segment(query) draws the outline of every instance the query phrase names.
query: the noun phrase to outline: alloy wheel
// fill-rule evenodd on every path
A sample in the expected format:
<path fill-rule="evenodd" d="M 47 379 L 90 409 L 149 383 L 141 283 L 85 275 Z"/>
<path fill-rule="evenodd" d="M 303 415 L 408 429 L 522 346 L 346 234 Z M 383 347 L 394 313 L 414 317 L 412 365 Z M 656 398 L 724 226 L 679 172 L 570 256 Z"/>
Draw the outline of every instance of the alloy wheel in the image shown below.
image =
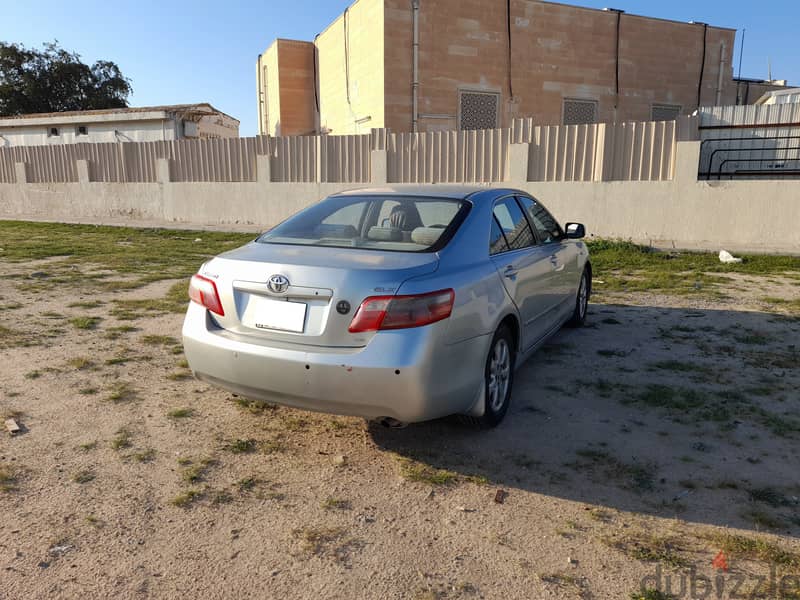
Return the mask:
<path fill-rule="evenodd" d="M 509 386 L 511 370 L 510 351 L 508 343 L 505 339 L 501 338 L 496 341 L 493 349 L 489 367 L 488 377 L 489 377 L 488 385 L 489 405 L 492 411 L 496 412 L 502 409 L 505 402 Z"/>

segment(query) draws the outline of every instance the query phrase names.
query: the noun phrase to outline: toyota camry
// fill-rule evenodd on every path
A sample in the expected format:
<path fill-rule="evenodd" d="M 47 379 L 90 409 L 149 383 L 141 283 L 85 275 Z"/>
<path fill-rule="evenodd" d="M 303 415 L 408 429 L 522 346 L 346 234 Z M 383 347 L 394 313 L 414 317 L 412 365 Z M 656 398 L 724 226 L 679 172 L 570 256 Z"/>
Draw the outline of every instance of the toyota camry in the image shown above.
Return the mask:
<path fill-rule="evenodd" d="M 582 326 L 591 289 L 591 267 L 582 223 L 566 223 L 563 229 L 537 198 L 519 190 L 435 185 L 362 189 L 335 194 L 289 218 L 243 247 L 222 254 L 203 264 L 189 285 L 190 302 L 183 328 L 183 342 L 189 365 L 198 378 L 234 394 L 310 410 L 372 418 L 399 425 L 460 413 L 481 426 L 496 426 L 508 412 L 515 369 L 564 325 Z"/>

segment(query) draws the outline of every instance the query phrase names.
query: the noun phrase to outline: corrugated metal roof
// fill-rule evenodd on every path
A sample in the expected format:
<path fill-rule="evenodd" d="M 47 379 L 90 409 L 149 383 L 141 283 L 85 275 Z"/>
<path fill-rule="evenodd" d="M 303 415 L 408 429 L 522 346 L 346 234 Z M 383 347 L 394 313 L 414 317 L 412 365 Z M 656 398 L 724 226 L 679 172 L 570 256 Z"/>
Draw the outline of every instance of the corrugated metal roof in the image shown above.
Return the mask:
<path fill-rule="evenodd" d="M 729 126 L 737 126 L 748 125 L 757 126 L 764 125 L 795 124 L 800 123 L 800 104 L 779 104 L 777 105 L 750 105 L 703 107 L 699 108 L 700 127 Z"/>
<path fill-rule="evenodd" d="M 88 116 L 110 114 L 130 114 L 152 112 L 162 112 L 190 114 L 221 114 L 231 118 L 238 122 L 238 120 L 215 108 L 210 103 L 196 103 L 194 104 L 181 104 L 140 107 L 131 107 L 77 111 L 70 111 L 43 113 L 34 113 L 18 115 L 0 116 L 0 120 L 17 119 L 43 119 L 76 116 Z"/>
<path fill-rule="evenodd" d="M 767 92 L 758 99 L 755 103 L 756 105 L 787 104 L 800 102 L 800 88 L 793 87 L 783 90 L 775 90 Z"/>

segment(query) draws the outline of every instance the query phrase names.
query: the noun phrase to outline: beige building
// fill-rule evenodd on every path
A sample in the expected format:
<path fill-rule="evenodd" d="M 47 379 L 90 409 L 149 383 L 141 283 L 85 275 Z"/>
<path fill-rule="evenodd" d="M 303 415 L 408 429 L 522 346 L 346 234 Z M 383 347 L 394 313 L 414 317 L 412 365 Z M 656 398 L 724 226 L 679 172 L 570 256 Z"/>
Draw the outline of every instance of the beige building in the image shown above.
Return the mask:
<path fill-rule="evenodd" d="M 753 101 L 768 90 L 781 88 L 776 82 L 761 82 L 754 93 L 733 78 L 732 59 L 736 32 L 732 29 L 645 17 L 612 10 L 598 10 L 536 0 L 357 0 L 311 42 L 277 39 L 257 60 L 259 132 L 272 135 L 295 135 L 322 132 L 341 134 L 364 132 L 375 127 L 387 127 L 397 132 L 506 127 L 514 117 L 533 117 L 537 124 L 664 119 L 693 112 L 699 106 Z"/>
<path fill-rule="evenodd" d="M 112 109 L 29 114 L 10 117 L 0 117 L 0 147 L 30 146 L 85 142 L 166 141 L 189 138 L 239 137 L 239 121 L 205 103 L 147 107 L 133 107 Z"/>
<path fill-rule="evenodd" d="M 787 88 L 780 90 L 774 90 L 765 93 L 754 103 L 758 105 L 772 105 L 795 104 L 800 103 L 800 88 Z"/>

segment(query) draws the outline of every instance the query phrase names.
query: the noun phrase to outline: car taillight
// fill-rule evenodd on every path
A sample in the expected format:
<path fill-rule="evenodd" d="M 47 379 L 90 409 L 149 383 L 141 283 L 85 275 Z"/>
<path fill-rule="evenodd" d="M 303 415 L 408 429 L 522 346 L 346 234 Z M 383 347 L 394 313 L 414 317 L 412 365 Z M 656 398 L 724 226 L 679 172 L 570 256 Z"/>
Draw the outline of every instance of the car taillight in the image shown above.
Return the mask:
<path fill-rule="evenodd" d="M 448 318 L 453 310 L 454 291 L 450 289 L 418 295 L 376 296 L 366 298 L 358 308 L 348 329 L 352 333 L 419 327 L 433 323 Z"/>
<path fill-rule="evenodd" d="M 189 298 L 193 301 L 203 306 L 212 312 L 224 317 L 224 312 L 215 282 L 201 275 L 194 275 L 190 281 L 189 292 Z"/>

